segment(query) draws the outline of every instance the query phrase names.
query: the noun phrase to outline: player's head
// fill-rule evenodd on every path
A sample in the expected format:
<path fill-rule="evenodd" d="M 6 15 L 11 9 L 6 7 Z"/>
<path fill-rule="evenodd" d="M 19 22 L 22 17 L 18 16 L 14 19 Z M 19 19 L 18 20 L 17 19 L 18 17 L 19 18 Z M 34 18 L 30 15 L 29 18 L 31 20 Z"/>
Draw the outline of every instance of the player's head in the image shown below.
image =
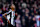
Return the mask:
<path fill-rule="evenodd" d="M 15 10 L 15 5 L 13 4 L 9 7 L 13 10 Z"/>

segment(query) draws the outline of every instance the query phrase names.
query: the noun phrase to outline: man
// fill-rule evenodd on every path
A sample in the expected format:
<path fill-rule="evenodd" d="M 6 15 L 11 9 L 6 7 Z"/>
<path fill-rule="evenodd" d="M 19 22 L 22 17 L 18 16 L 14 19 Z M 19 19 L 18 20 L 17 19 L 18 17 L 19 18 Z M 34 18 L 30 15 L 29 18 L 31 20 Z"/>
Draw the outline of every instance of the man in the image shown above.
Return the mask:
<path fill-rule="evenodd" d="M 4 27 L 5 25 L 4 21 L 2 20 L 4 20 L 2 16 L 2 10 L 0 8 L 0 27 Z"/>
<path fill-rule="evenodd" d="M 40 27 L 39 23 L 40 25 L 40 15 L 36 15 L 35 18 L 36 18 L 37 26 L 38 27 Z"/>
<path fill-rule="evenodd" d="M 11 27 L 15 26 L 15 23 L 14 23 L 14 17 L 15 17 L 15 5 L 13 4 L 10 7 L 11 9 L 9 10 L 10 11 L 2 15 L 5 17 L 5 19 L 7 19 L 8 22 L 9 23 L 9 27 L 11 26 Z M 9 20 L 8 18 L 6 18 L 6 15 L 7 15 L 11 13 Z M 9 21 L 10 20 L 10 21 Z M 10 23 L 11 23 L 11 24 Z"/>

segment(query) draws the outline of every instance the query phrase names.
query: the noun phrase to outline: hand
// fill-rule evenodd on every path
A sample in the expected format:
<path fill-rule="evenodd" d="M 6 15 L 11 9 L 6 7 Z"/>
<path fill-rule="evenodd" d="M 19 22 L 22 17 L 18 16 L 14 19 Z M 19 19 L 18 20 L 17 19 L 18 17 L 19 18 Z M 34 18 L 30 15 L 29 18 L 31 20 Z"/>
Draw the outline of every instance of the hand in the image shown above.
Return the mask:
<path fill-rule="evenodd" d="M 5 15 L 7 15 L 6 12 Z"/>
<path fill-rule="evenodd" d="M 35 21 L 35 18 L 33 18 L 33 21 Z"/>
<path fill-rule="evenodd" d="M 4 16 L 8 15 L 6 14 L 6 13 L 2 15 Z"/>
<path fill-rule="evenodd" d="M 5 23 L 2 23 L 2 26 L 5 26 Z"/>
<path fill-rule="evenodd" d="M 7 22 L 10 24 L 10 21 Z"/>

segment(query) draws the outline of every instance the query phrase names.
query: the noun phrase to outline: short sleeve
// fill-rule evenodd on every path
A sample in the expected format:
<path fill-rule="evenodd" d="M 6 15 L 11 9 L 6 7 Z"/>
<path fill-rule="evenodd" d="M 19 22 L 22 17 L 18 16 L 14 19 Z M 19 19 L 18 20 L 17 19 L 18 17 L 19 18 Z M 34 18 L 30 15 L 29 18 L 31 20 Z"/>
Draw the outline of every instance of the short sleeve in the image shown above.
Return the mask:
<path fill-rule="evenodd" d="M 8 14 L 13 10 L 9 10 L 7 13 L 6 11 L 6 14 Z M 4 14 L 2 15 L 5 15 L 5 13 Z"/>
<path fill-rule="evenodd" d="M 8 14 L 13 10 L 8 11 L 10 12 L 6 12 L 6 14 Z"/>

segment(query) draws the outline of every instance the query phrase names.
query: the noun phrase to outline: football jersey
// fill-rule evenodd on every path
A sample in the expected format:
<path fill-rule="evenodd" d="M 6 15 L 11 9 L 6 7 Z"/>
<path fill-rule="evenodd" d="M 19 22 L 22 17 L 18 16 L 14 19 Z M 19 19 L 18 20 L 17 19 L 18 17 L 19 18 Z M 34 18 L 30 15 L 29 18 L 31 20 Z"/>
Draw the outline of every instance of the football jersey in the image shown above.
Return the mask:
<path fill-rule="evenodd" d="M 15 15 L 15 11 L 12 11 L 10 8 L 9 12 L 6 12 L 7 15 L 8 13 L 7 18 L 9 21 L 10 19 L 10 23 L 14 26 L 15 26 L 14 19 Z"/>

